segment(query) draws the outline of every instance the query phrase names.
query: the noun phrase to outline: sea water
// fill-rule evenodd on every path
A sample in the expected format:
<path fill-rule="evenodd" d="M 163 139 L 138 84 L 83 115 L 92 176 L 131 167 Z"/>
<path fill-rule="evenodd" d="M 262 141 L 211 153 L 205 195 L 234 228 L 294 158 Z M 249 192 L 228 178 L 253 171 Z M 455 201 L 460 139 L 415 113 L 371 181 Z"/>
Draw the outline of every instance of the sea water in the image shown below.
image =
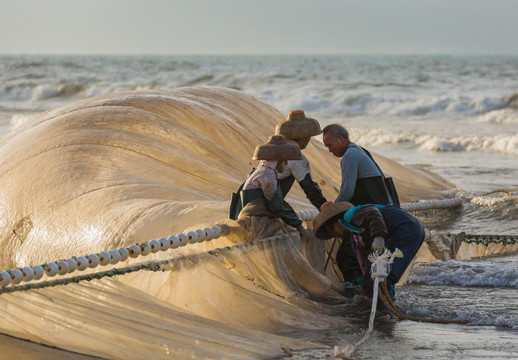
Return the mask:
<path fill-rule="evenodd" d="M 423 168 L 439 174 L 454 185 L 451 195 L 463 199 L 463 210 L 417 214 L 426 227 L 456 233 L 518 235 L 518 57 L 488 56 L 165 56 L 158 57 L 114 56 L 2 56 L 0 60 L 0 136 L 3 137 L 38 113 L 90 97 L 127 90 L 162 89 L 186 86 L 218 86 L 239 89 L 264 101 L 286 114 L 292 109 L 303 109 L 307 116 L 317 118 L 322 126 L 332 123 L 340 123 L 349 129 L 352 141 L 407 166 Z M 518 301 L 516 297 L 518 266 L 516 256 L 498 258 L 437 262 L 416 266 L 411 273 L 408 284 L 398 289 L 398 303 L 405 312 L 416 316 L 468 318 L 469 326 L 403 322 L 379 319 L 370 340 L 358 349 L 356 358 L 416 358 L 509 359 L 518 358 Z M 300 333 L 299 338 L 319 341 L 339 350 L 361 337 L 366 325 L 365 319 L 359 319 L 357 329 L 333 329 L 326 333 Z M 323 358 L 327 352 L 309 351 L 297 354 L 297 358 Z"/>

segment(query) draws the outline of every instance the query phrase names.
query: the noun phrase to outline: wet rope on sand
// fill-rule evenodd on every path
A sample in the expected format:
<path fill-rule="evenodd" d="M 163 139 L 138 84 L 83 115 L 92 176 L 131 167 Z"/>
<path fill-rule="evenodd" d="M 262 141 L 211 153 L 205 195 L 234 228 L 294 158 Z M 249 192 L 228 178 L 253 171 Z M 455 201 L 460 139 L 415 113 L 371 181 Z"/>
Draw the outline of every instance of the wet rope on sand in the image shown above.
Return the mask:
<path fill-rule="evenodd" d="M 357 342 L 346 347 L 345 350 L 333 356 L 344 359 L 352 359 L 351 357 L 358 347 L 365 342 L 373 331 L 377 305 L 379 285 L 380 283 L 385 281 L 390 271 L 391 265 L 395 259 L 403 256 L 402 252 L 396 248 L 393 253 L 386 249 L 382 254 L 372 253 L 368 256 L 368 260 L 372 263 L 371 268 L 371 277 L 374 281 L 372 303 L 368 329 L 362 338 Z"/>

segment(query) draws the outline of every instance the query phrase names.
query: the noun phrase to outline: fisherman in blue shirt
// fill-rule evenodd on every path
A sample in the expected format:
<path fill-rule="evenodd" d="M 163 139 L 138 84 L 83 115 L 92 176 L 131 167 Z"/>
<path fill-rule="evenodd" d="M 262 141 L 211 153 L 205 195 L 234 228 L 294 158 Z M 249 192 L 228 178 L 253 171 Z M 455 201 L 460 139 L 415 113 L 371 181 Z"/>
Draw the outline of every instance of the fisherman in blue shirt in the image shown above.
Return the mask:
<path fill-rule="evenodd" d="M 323 143 L 335 157 L 341 157 L 341 186 L 335 202 L 349 202 L 355 205 L 372 204 L 381 204 L 386 205 L 394 203 L 385 185 L 383 174 L 371 156 L 365 149 L 350 141 L 348 131 L 342 126 L 338 124 L 329 124 L 323 130 Z M 355 254 L 355 245 L 350 235 L 345 234 L 336 255 L 336 260 L 345 281 L 357 285 L 362 276 Z M 328 201 L 321 206 L 320 210 L 333 203 L 333 201 Z"/>
<path fill-rule="evenodd" d="M 327 239 L 333 237 L 343 237 L 352 232 L 356 245 L 356 253 L 363 275 L 361 290 L 362 294 L 372 299 L 373 293 L 373 282 L 370 275 L 371 263 L 368 259 L 368 255 L 372 252 L 382 253 L 385 247 L 392 252 L 397 248 L 403 252 L 403 259 L 396 259 L 387 278 L 387 287 L 392 300 L 395 300 L 395 285 L 400 279 L 419 249 L 425 237 L 424 229 L 418 220 L 407 212 L 396 206 L 388 205 L 369 204 L 356 206 L 348 202 L 340 202 L 326 206 L 314 221 L 314 232 L 319 239 Z"/>

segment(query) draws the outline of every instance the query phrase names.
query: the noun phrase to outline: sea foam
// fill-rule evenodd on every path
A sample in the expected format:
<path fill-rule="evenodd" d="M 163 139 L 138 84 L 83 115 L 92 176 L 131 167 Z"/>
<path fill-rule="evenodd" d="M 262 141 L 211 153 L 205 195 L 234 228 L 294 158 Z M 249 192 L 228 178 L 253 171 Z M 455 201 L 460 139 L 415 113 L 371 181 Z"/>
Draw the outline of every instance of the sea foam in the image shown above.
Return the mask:
<path fill-rule="evenodd" d="M 411 273 L 408 279 L 409 283 L 413 283 L 429 285 L 451 285 L 477 287 L 518 287 L 518 268 L 515 262 L 492 262 L 486 261 L 468 262 L 462 261 L 450 260 L 448 261 L 436 261 L 431 263 L 419 264 L 413 268 Z"/>
<path fill-rule="evenodd" d="M 464 135 L 466 136 L 442 136 L 429 134 L 410 132 L 389 132 L 382 129 L 359 129 L 351 128 L 350 131 L 354 136 L 354 141 L 365 146 L 373 146 L 391 144 L 408 143 L 412 143 L 416 145 L 420 151 L 436 152 L 485 151 L 493 151 L 514 156 L 518 155 L 518 134 L 500 134 L 492 136 Z"/>

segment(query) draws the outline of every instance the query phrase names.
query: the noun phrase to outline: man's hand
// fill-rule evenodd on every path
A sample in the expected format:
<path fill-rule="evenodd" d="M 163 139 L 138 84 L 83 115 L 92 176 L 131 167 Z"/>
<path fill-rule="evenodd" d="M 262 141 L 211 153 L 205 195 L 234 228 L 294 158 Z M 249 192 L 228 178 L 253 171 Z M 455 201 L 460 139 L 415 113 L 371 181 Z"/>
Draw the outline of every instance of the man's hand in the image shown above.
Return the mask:
<path fill-rule="evenodd" d="M 329 205 L 331 205 L 335 203 L 332 201 L 327 201 L 320 206 L 320 211 L 321 211 L 326 207 Z"/>
<path fill-rule="evenodd" d="M 379 237 L 375 237 L 371 246 L 371 248 L 375 253 L 380 254 L 382 253 L 385 247 L 385 242 L 383 237 L 377 236 Z"/>

